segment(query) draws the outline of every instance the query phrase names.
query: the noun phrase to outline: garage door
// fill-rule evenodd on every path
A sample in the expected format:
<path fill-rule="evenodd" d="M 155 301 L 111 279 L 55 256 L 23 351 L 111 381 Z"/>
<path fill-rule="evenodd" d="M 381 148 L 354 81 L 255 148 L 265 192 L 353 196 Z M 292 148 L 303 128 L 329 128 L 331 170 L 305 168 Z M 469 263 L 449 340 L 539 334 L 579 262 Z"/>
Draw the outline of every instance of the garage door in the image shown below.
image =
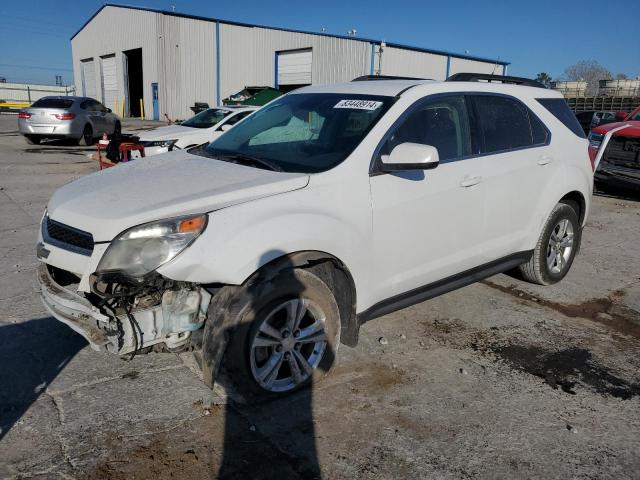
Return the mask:
<path fill-rule="evenodd" d="M 95 67 L 93 59 L 81 61 L 82 84 L 83 90 L 83 95 L 87 97 L 96 98 L 97 94 L 96 85 L 95 71 Z"/>
<path fill-rule="evenodd" d="M 277 63 L 278 72 L 277 70 L 278 85 L 308 85 L 312 83 L 312 49 L 306 49 L 304 50 L 298 50 L 278 52 Z"/>
<path fill-rule="evenodd" d="M 102 85 L 102 99 L 103 103 L 107 108 L 111 108 L 112 110 L 117 111 L 117 107 L 114 105 L 118 94 L 116 70 L 116 62 L 115 55 L 111 55 L 106 57 L 101 57 Z"/>

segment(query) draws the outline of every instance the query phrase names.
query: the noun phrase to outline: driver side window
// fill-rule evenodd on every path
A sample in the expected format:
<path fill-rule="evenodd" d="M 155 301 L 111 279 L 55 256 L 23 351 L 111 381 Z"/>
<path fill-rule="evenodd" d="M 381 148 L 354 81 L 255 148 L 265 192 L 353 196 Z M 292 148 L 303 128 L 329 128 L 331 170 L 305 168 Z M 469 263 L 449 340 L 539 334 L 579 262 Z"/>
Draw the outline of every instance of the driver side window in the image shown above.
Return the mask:
<path fill-rule="evenodd" d="M 463 158 L 471 154 L 471 142 L 468 115 L 464 96 L 450 96 L 425 101 L 412 110 L 410 114 L 397 126 L 388 138 L 380 153 L 382 155 L 389 155 L 397 145 L 408 142 L 434 146 L 438 150 L 439 158 L 441 163 Z"/>

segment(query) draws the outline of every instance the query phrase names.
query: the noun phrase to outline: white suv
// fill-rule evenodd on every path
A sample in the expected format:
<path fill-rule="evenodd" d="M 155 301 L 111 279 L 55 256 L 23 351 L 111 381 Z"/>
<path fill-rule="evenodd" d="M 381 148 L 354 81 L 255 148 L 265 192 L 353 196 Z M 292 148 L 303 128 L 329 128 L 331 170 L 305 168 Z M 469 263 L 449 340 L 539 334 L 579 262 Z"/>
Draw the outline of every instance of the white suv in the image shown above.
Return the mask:
<path fill-rule="evenodd" d="M 243 391 L 266 395 L 288 393 L 321 377 L 332 366 L 339 343 L 355 345 L 362 322 L 517 266 L 529 281 L 549 285 L 565 277 L 578 250 L 592 195 L 593 175 L 585 135 L 560 94 L 521 78 L 460 74 L 443 82 L 400 79 L 359 79 L 350 83 L 305 87 L 275 100 L 196 154 L 178 151 L 157 156 L 152 163 L 141 159 L 79 179 L 55 192 L 43 217 L 37 255 L 42 262 L 38 275 L 44 303 L 51 314 L 84 336 L 94 348 L 122 355 L 154 349 L 193 349 L 199 352 L 206 381 L 211 385 L 222 362 Z"/>

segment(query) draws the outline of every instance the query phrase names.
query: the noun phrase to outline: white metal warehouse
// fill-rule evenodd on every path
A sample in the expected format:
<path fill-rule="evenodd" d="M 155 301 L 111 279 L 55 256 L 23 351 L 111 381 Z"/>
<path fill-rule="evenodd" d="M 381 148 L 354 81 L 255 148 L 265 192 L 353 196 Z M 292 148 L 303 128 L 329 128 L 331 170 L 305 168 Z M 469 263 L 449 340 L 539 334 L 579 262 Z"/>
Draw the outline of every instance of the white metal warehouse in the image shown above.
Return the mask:
<path fill-rule="evenodd" d="M 247 86 L 272 86 L 286 91 L 303 85 L 348 81 L 356 77 L 369 74 L 398 75 L 442 80 L 454 73 L 467 72 L 506 74 L 508 62 L 476 57 L 361 38 L 254 25 L 145 8 L 105 4 L 71 38 L 76 93 L 96 98 L 115 111 L 126 115 L 140 116 L 140 99 L 144 105 L 144 114 L 147 119 L 162 118 L 165 113 L 174 118 L 185 118 L 192 114 L 188 108 L 196 102 L 206 102 L 212 106 Z"/>

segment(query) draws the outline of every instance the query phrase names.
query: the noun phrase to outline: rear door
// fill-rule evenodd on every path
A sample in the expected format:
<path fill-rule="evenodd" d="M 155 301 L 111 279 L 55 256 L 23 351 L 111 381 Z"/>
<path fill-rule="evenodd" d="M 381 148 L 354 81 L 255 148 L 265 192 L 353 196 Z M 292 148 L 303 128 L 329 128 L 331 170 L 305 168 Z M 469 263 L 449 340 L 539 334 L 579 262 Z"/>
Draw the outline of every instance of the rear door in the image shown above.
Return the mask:
<path fill-rule="evenodd" d="M 93 129 L 94 137 L 98 137 L 102 135 L 106 130 L 105 129 L 104 112 L 102 110 L 102 105 L 94 99 L 87 99 L 81 103 L 81 109 L 85 112 L 86 116 L 90 119 Z"/>
<path fill-rule="evenodd" d="M 559 174 L 560 162 L 553 156 L 549 145 L 551 134 L 535 114 L 522 102 L 511 96 L 496 94 L 475 94 L 470 96 L 474 114 L 474 128 L 479 142 L 486 196 L 485 225 L 486 237 L 484 243 L 487 262 L 530 248 L 530 242 L 539 219 L 534 218 L 550 177 Z"/>
<path fill-rule="evenodd" d="M 437 147 L 440 163 L 434 170 L 381 173 L 375 169 L 370 179 L 373 217 L 373 239 L 375 251 L 372 268 L 376 270 L 377 298 L 381 300 L 448 277 L 479 265 L 482 260 L 481 242 L 483 238 L 484 194 L 481 163 L 470 157 L 472 152 L 467 103 L 462 95 L 429 96 L 412 106 L 388 132 L 373 162 L 378 162 L 396 146 L 404 142 L 421 143 Z"/>

